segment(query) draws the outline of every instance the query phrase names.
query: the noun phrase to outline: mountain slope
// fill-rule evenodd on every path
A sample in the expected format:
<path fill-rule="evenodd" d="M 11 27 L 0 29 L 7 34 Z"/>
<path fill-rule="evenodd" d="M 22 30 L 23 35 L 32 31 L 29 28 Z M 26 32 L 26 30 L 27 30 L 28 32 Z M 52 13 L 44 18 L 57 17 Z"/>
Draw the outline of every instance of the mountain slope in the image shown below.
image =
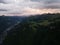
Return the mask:
<path fill-rule="evenodd" d="M 26 17 L 18 16 L 0 16 L 0 34 L 8 28 L 12 26 L 18 22 L 20 22 Z"/>
<path fill-rule="evenodd" d="M 45 19 L 41 18 L 43 19 L 40 19 L 40 16 L 33 16 L 29 17 L 24 21 L 23 21 L 19 24 L 17 25 L 8 32 L 6 33 L 8 33 L 4 41 L 3 40 L 3 45 L 60 45 L 60 16 L 59 15 L 55 15 L 55 13 L 53 17 L 53 15 L 50 16 L 44 15 L 48 17 L 45 17 Z M 55 17 L 54 18 L 54 16 L 55 16 Z M 39 17 L 39 18 L 38 19 L 38 17 Z M 48 18 L 49 17 L 51 18 Z"/>

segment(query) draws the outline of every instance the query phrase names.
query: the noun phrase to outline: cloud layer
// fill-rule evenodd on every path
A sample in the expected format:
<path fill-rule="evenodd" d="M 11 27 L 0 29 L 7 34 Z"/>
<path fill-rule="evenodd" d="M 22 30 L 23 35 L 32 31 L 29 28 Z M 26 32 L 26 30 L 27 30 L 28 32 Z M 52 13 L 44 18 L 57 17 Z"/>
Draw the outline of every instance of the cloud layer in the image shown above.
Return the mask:
<path fill-rule="evenodd" d="M 55 13 L 59 12 L 60 14 L 60 0 L 0 0 L 0 15 L 4 14 L 7 15 L 25 15 L 36 14 L 49 13 Z"/>

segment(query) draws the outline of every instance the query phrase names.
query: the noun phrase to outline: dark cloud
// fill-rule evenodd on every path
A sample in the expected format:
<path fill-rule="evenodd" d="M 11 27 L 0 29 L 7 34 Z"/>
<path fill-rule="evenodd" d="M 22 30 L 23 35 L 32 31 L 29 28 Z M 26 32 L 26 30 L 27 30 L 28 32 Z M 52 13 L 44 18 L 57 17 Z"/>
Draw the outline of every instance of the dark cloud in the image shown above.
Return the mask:
<path fill-rule="evenodd" d="M 43 3 L 47 4 L 58 3 L 60 1 L 58 0 L 48 0 Z"/>
<path fill-rule="evenodd" d="M 5 0 L 0 0 L 0 3 L 6 3 Z"/>
<path fill-rule="evenodd" d="M 42 0 L 30 0 L 36 2 L 40 2 Z"/>
<path fill-rule="evenodd" d="M 41 3 L 38 5 L 36 6 L 39 8 L 43 7 L 42 8 L 50 9 L 48 8 L 55 9 L 60 9 L 60 5 L 58 4 L 60 4 L 60 0 L 30 0 L 35 2 L 39 2 Z M 42 2 L 42 5 L 40 5 L 41 4 Z"/>
<path fill-rule="evenodd" d="M 45 1 L 44 2 L 44 8 L 49 9 L 49 8 L 54 9 L 60 9 L 60 5 L 58 4 L 60 4 L 60 0 L 47 0 Z"/>
<path fill-rule="evenodd" d="M 46 6 L 43 8 L 50 9 L 48 8 L 53 9 L 60 9 L 60 6 L 48 5 L 50 6 Z"/>
<path fill-rule="evenodd" d="M 9 11 L 5 9 L 4 9 L 0 9 L 0 11 Z"/>

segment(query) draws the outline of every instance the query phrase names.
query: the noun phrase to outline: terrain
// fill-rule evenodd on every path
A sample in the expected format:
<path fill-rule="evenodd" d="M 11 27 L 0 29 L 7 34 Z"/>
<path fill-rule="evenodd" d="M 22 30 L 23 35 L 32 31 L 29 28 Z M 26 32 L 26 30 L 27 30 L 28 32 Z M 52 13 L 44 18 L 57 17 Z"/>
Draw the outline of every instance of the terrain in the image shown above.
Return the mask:
<path fill-rule="evenodd" d="M 32 16 L 26 17 L 26 19 L 22 21 L 17 25 L 16 25 L 11 29 L 7 32 L 6 31 L 7 35 L 5 35 L 5 39 L 3 41 L 2 45 L 60 45 L 60 14 L 58 13 L 56 14 L 45 14 Z"/>
<path fill-rule="evenodd" d="M 24 18 L 25 17 L 15 16 L 0 16 L 0 34 L 5 30 L 10 27 L 14 25 L 19 22 L 21 22 Z"/>

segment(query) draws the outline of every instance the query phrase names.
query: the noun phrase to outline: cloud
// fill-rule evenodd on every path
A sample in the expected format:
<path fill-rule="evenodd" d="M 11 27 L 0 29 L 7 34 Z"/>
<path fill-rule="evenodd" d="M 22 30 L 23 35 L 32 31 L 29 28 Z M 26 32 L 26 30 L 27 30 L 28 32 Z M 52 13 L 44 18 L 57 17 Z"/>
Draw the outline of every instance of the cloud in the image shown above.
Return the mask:
<path fill-rule="evenodd" d="M 48 5 L 43 8 L 50 9 L 48 8 L 53 9 L 60 9 L 60 6 L 56 5 Z"/>
<path fill-rule="evenodd" d="M 49 9 L 49 8 L 54 9 L 60 9 L 60 0 L 48 0 L 44 2 L 45 6 L 44 4 L 44 8 Z"/>
<path fill-rule="evenodd" d="M 52 12 L 60 12 L 60 0 L 0 0 L 0 14 L 14 14 L 15 15 L 15 14 L 19 14 L 19 15 L 22 14 L 22 15 L 26 14 L 27 15 L 29 14 L 30 15 L 30 14 L 41 14 L 41 13 L 47 13 L 48 12 L 52 13 Z M 51 12 L 52 9 L 52 12 Z M 57 9 L 55 10 L 55 9 Z M 58 10 L 56 11 L 56 10 Z M 54 10 L 54 11 L 53 11 Z"/>
<path fill-rule="evenodd" d="M 41 8 L 42 7 L 42 8 L 45 8 L 48 9 L 51 8 L 51 9 L 60 9 L 60 0 L 30 0 L 34 2 L 38 2 L 39 3 L 38 8 Z M 42 4 L 40 5 L 40 4 Z M 41 5 L 42 5 L 42 6 Z"/>
<path fill-rule="evenodd" d="M 6 3 L 2 0 L 0 0 L 0 3 Z"/>
<path fill-rule="evenodd" d="M 30 0 L 33 1 L 41 1 L 39 0 Z"/>
<path fill-rule="evenodd" d="M 48 4 L 58 3 L 60 1 L 58 0 L 47 0 L 43 3 Z"/>
<path fill-rule="evenodd" d="M 4 9 L 0 9 L 0 11 L 9 11 L 5 9 Z"/>

